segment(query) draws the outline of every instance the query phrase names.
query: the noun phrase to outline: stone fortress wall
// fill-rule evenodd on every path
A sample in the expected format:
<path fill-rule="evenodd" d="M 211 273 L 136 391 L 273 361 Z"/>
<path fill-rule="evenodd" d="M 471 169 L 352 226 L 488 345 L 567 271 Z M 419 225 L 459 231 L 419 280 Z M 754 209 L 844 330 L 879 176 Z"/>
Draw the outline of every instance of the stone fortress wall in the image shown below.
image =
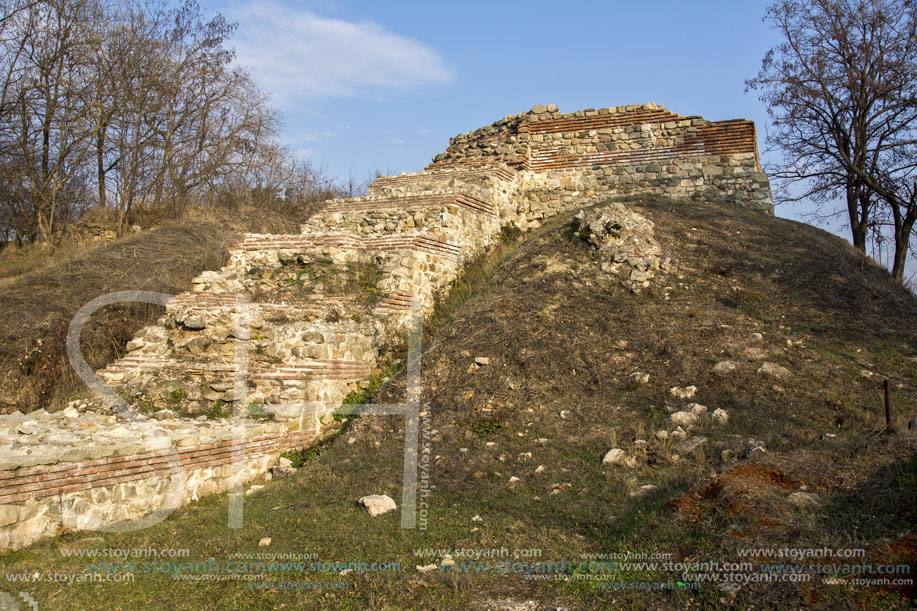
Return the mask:
<path fill-rule="evenodd" d="M 465 261 L 489 247 L 506 224 L 529 229 L 555 213 L 587 203 L 639 194 L 720 200 L 773 213 L 768 177 L 760 171 L 753 123 L 746 121 L 709 122 L 697 117 L 682 117 L 654 104 L 559 113 L 555 106 L 541 106 L 452 139 L 449 148 L 423 171 L 379 178 L 369 188 L 369 196 L 330 201 L 294 235 L 248 235 L 231 250 L 228 265 L 195 278 L 192 291 L 172 297 L 157 324 L 141 330 L 128 345 L 128 355 L 97 373 L 132 405 L 131 413 L 114 412 L 98 400 L 77 402 L 58 414 L 38 412 L 0 416 L 0 548 L 19 548 L 45 536 L 139 519 L 164 504 L 179 505 L 267 475 L 283 451 L 304 447 L 320 436 L 345 396 L 363 386 L 393 347 L 406 340 L 413 298 L 419 297 L 426 315 L 460 272 Z M 247 418 L 226 418 L 231 412 Z"/>
<path fill-rule="evenodd" d="M 761 170 L 754 123 L 746 120 L 711 122 L 696 116 L 684 117 L 655 104 L 647 104 L 583 110 L 567 114 L 560 113 L 555 105 L 535 106 L 530 112 L 508 116 L 492 125 L 452 138 L 448 150 L 436 156 L 429 168 L 462 167 L 500 163 L 521 172 L 518 208 L 519 215 L 529 219 L 541 218 L 580 201 L 641 195 L 702 198 L 706 200 L 728 202 L 773 213 L 773 205 L 768 178 Z"/>

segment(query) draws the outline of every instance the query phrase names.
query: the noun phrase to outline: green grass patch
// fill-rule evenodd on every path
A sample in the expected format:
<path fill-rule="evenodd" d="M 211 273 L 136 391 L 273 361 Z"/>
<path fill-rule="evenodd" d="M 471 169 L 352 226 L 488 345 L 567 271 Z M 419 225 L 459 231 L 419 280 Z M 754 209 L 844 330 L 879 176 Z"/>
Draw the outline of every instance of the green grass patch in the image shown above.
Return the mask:
<path fill-rule="evenodd" d="M 503 428 L 503 423 L 499 421 L 489 418 L 476 419 L 469 422 L 471 428 L 481 439 L 485 438 Z"/>
<path fill-rule="evenodd" d="M 229 414 L 227 413 L 226 406 L 227 405 L 222 399 L 218 399 L 205 414 L 208 418 L 213 420 L 228 417 Z"/>
<path fill-rule="evenodd" d="M 250 403 L 247 407 L 247 417 L 259 420 L 272 420 L 274 416 L 266 411 L 264 405 L 256 403 Z"/>
<path fill-rule="evenodd" d="M 344 398 L 341 406 L 334 413 L 334 418 L 339 421 L 343 420 L 351 416 L 351 407 L 365 404 L 370 402 L 372 398 L 389 379 L 404 369 L 406 362 L 402 358 L 383 365 L 380 372 L 371 376 L 367 381 L 365 387 L 357 391 L 353 391 Z"/>

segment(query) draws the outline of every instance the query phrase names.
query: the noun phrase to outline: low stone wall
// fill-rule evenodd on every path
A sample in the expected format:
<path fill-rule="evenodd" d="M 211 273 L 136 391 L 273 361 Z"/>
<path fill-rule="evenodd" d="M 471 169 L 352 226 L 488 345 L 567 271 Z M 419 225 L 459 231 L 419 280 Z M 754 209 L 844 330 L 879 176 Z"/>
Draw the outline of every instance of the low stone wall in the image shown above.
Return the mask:
<path fill-rule="evenodd" d="M 23 441 L 14 449 L 3 452 L 0 468 L 0 548 L 19 548 L 41 538 L 75 530 L 94 529 L 139 519 L 153 511 L 173 509 L 204 496 L 229 490 L 237 483 L 241 485 L 263 475 L 275 463 L 282 452 L 305 446 L 317 437 L 320 426 L 318 420 L 298 419 L 285 422 L 227 421 L 199 421 L 172 418 L 154 419 L 141 416 L 129 421 L 114 417 L 69 409 L 56 413 L 11 414 L 3 417 L 4 437 L 12 432 Z"/>
<path fill-rule="evenodd" d="M 380 178 L 369 187 L 369 196 L 329 201 L 293 235 L 248 235 L 231 249 L 227 266 L 198 275 L 191 291 L 172 297 L 158 323 L 144 329 L 127 345 L 128 355 L 98 372 L 136 411 L 130 415 L 117 415 L 103 399 L 79 403 L 58 414 L 0 415 L 0 547 L 19 547 L 64 530 L 92 528 L 139 518 L 167 501 L 179 505 L 266 473 L 282 451 L 307 445 L 317 437 L 348 393 L 359 390 L 392 348 L 406 341 L 413 300 L 419 297 L 427 314 L 446 292 L 466 261 L 491 245 L 506 225 L 528 228 L 561 211 L 603 199 L 639 195 L 712 198 L 773 212 L 767 176 L 760 172 L 753 125 L 745 120 L 710 123 L 698 117 L 683 117 L 653 104 L 559 113 L 555 106 L 540 106 L 455 138 L 425 171 Z M 669 263 L 648 245 L 643 250 L 614 258 L 606 267 L 627 286 L 637 291 Z M 614 213 L 636 226 L 652 226 L 619 207 Z M 580 218 L 583 232 L 602 220 Z"/>

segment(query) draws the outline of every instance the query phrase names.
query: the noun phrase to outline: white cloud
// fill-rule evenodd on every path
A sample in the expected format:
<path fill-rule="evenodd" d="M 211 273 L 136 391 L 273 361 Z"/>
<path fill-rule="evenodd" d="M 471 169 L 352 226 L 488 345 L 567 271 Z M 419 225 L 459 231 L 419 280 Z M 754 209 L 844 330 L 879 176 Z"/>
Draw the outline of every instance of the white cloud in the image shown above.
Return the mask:
<path fill-rule="evenodd" d="M 314 149 L 306 148 L 294 148 L 292 151 L 293 156 L 300 159 L 305 160 L 311 160 L 316 155 L 316 151 Z"/>
<path fill-rule="evenodd" d="M 318 131 L 305 131 L 298 134 L 297 140 L 303 142 L 319 142 L 324 141 L 334 136 L 334 133 L 328 130 L 322 130 Z"/>
<path fill-rule="evenodd" d="M 427 84 L 451 82 L 453 76 L 440 55 L 421 42 L 389 31 L 371 21 L 354 23 L 320 16 L 310 11 L 276 4 L 259 2 L 229 10 L 229 17 L 240 24 L 232 43 L 236 48 L 238 63 L 251 69 L 256 81 L 282 103 L 305 97 L 330 96 L 349 96 L 380 88 L 405 89 Z"/>

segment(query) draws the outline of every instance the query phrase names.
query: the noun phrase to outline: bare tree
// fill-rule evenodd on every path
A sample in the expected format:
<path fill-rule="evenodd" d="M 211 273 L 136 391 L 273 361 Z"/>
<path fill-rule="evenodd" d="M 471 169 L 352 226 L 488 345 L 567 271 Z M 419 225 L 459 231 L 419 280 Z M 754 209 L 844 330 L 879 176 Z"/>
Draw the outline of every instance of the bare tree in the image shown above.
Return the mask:
<path fill-rule="evenodd" d="M 85 25 L 98 22 L 98 7 L 89 0 L 51 0 L 30 5 L 17 22 L 25 37 L 24 42 L 13 42 L 16 63 L 7 72 L 13 76 L 5 83 L 7 130 L 6 161 L 13 173 L 6 178 L 13 188 L 8 191 L 20 199 L 14 205 L 22 215 L 31 217 L 33 239 L 38 236 L 51 240 L 57 219 L 67 220 L 73 216 L 75 207 L 85 203 L 61 197 L 72 189 L 71 181 L 78 183 L 82 164 L 89 152 L 96 125 L 89 107 L 91 92 L 86 88 L 90 57 L 89 50 L 95 42 L 96 32 Z"/>
<path fill-rule="evenodd" d="M 822 203 L 840 197 L 844 198 L 854 246 L 865 252 L 868 232 L 880 230 L 885 221 L 891 224 L 895 242 L 892 273 L 901 282 L 917 209 L 913 196 L 913 175 L 917 166 L 917 23 L 914 4 L 909 0 L 778 0 L 767 9 L 766 19 L 780 32 L 783 41 L 768 52 L 756 77 L 746 82 L 748 89 L 759 90 L 775 126 L 768 142 L 784 156 L 775 175 L 790 184 L 804 185 L 803 192 L 792 199 L 811 197 Z"/>
<path fill-rule="evenodd" d="M 184 0 L 177 6 L 167 0 L 0 0 L 0 231 L 33 241 L 54 239 L 58 228 L 93 204 L 116 211 L 119 231 L 125 228 L 137 206 L 167 207 L 174 212 L 232 194 L 263 205 L 291 200 L 289 194 L 323 190 L 327 185 L 308 166 L 297 161 L 278 142 L 280 117 L 246 72 L 232 65 L 233 53 L 228 44 L 235 27 L 220 15 L 205 19 L 196 0 Z"/>

